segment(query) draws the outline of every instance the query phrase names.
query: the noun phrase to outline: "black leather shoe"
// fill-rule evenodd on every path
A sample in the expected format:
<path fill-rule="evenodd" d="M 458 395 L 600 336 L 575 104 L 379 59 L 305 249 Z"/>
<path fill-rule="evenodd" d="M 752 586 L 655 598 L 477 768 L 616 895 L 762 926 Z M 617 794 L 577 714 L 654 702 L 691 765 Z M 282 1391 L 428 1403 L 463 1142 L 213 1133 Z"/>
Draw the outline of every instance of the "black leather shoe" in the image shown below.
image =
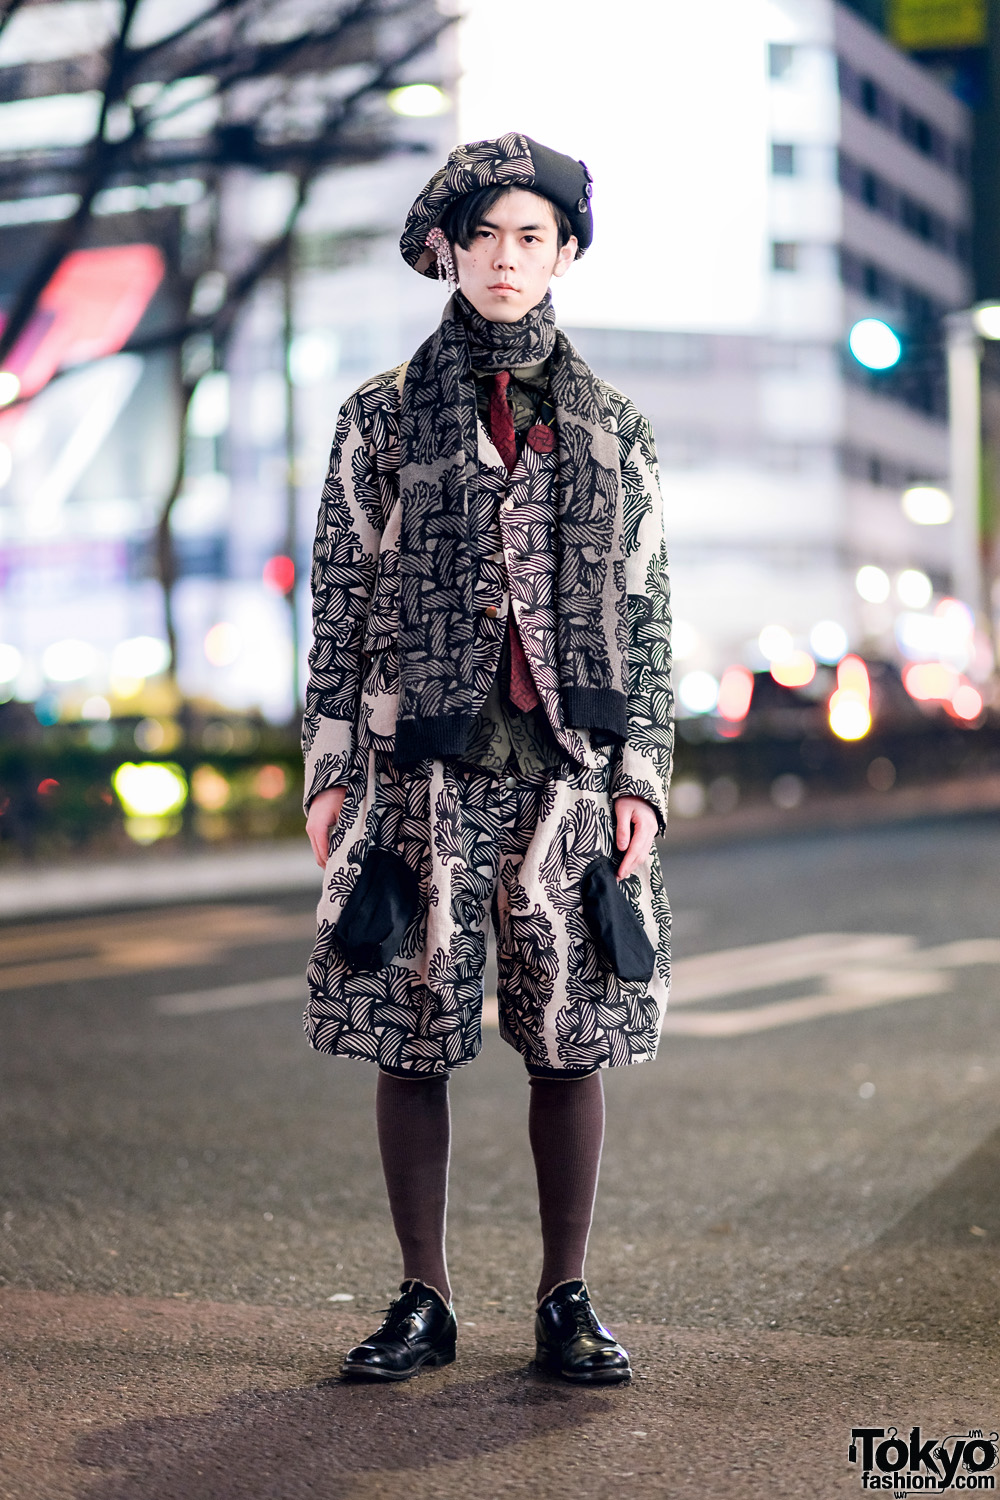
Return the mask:
<path fill-rule="evenodd" d="M 591 1305 L 585 1283 L 581 1280 L 571 1280 L 556 1287 L 541 1303 L 536 1314 L 536 1366 L 570 1381 L 585 1383 L 612 1383 L 631 1379 L 631 1370 L 628 1353 L 599 1321 Z"/>
<path fill-rule="evenodd" d="M 445 1304 L 439 1293 L 419 1280 L 410 1279 L 400 1285 L 402 1296 L 391 1302 L 385 1319 L 372 1336 L 348 1352 L 341 1370 L 342 1377 L 356 1379 L 405 1380 L 417 1373 L 421 1367 L 445 1365 L 455 1360 L 457 1327 L 453 1309 Z"/>

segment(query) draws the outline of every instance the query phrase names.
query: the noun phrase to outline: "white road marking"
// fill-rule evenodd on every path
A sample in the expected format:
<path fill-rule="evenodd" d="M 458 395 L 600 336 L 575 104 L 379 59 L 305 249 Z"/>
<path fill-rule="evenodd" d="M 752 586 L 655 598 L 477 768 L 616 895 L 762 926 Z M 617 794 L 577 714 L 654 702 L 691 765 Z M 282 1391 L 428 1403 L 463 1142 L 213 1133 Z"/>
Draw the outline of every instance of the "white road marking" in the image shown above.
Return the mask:
<path fill-rule="evenodd" d="M 871 970 L 864 974 L 843 974 L 841 988 L 785 1001 L 718 1012 L 692 1011 L 675 1014 L 668 1009 L 662 1028 L 663 1034 L 715 1037 L 740 1036 L 827 1016 L 852 1012 L 911 998 L 948 992 L 952 984 L 950 976 L 937 971 L 900 972 Z"/>
<path fill-rule="evenodd" d="M 216 1011 L 223 1011 L 270 1003 L 297 1000 L 304 1005 L 307 999 L 307 988 L 304 974 L 300 973 L 291 976 L 257 981 L 205 990 L 158 997 L 155 1003 L 156 1010 L 165 1015 L 192 1015 Z"/>
<path fill-rule="evenodd" d="M 859 935 L 822 933 L 699 955 L 675 962 L 670 1004 L 663 1024 L 663 1034 L 713 1038 L 734 1037 L 920 997 L 947 993 L 953 986 L 952 970 L 977 965 L 1000 965 L 1000 940 L 970 938 L 919 950 L 915 937 L 898 934 Z M 272 1003 L 307 1000 L 305 977 L 301 974 L 160 997 L 154 1003 L 161 1015 L 187 1016 Z M 812 978 L 823 988 L 799 997 L 717 1011 L 691 1008 L 704 1002 Z M 485 1029 L 498 1029 L 498 997 L 489 994 L 484 998 L 482 1022 Z"/>
<path fill-rule="evenodd" d="M 785 940 L 729 949 L 677 960 L 673 969 L 670 1006 L 677 1007 L 816 977 L 856 963 L 898 958 L 916 947 L 915 938 L 899 935 L 860 935 L 821 933 Z"/>

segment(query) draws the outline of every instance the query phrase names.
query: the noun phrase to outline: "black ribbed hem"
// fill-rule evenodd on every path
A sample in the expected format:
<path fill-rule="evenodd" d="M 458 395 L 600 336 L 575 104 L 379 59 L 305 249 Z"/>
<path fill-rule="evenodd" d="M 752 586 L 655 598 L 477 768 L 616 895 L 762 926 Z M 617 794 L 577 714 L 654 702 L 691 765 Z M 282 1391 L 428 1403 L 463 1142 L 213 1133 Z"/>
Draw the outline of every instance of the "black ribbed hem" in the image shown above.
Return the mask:
<path fill-rule="evenodd" d="M 561 695 L 565 718 L 569 726 L 607 731 L 623 743 L 627 742 L 628 734 L 627 700 L 625 695 L 614 690 L 573 687 L 563 687 Z"/>
<path fill-rule="evenodd" d="M 474 715 L 451 715 L 446 716 L 397 720 L 393 756 L 395 766 L 404 767 L 428 758 L 434 759 L 444 756 L 459 756 L 466 750 L 475 721 Z"/>
<path fill-rule="evenodd" d="M 592 1076 L 595 1072 L 599 1072 L 599 1064 L 594 1064 L 588 1067 L 555 1069 L 547 1066 L 536 1065 L 526 1062 L 525 1065 L 529 1078 L 565 1080 Z"/>

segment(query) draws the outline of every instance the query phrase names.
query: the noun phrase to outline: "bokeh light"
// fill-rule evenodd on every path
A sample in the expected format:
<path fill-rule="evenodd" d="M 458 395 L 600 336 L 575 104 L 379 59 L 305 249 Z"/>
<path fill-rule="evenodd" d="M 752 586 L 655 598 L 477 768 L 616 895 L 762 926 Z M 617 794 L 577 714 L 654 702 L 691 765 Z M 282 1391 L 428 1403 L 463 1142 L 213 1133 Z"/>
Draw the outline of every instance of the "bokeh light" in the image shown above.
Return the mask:
<path fill-rule="evenodd" d="M 106 721 L 111 718 L 111 707 L 107 699 L 99 694 L 87 698 L 81 706 L 80 713 L 81 719 L 95 722 Z"/>
<path fill-rule="evenodd" d="M 794 642 L 791 634 L 785 627 L 771 623 L 762 629 L 758 638 L 758 645 L 762 655 L 767 661 L 772 663 L 789 657 L 794 649 Z"/>
<path fill-rule="evenodd" d="M 121 641 L 114 649 L 111 658 L 111 675 L 116 678 L 143 679 L 156 676 L 165 671 L 169 663 L 169 649 L 166 642 L 156 637 L 141 635 Z"/>
<path fill-rule="evenodd" d="M 969 665 L 975 654 L 975 640 L 974 619 L 971 612 L 965 604 L 954 598 L 939 601 L 932 614 L 902 613 L 895 622 L 895 637 L 901 653 L 911 660 L 943 660 L 961 671 Z"/>
<path fill-rule="evenodd" d="M 291 381 L 296 387 L 309 387 L 317 384 L 336 372 L 339 356 L 339 349 L 334 335 L 319 333 L 301 333 L 292 340 L 288 356 L 288 370 Z"/>
<path fill-rule="evenodd" d="M 901 602 L 911 609 L 919 610 L 925 607 L 930 601 L 933 595 L 933 586 L 929 577 L 918 569 L 906 569 L 901 572 L 896 581 L 896 593 Z"/>
<path fill-rule="evenodd" d="M 167 763 L 144 762 L 139 764 L 125 762 L 117 768 L 112 777 L 112 785 L 125 811 L 131 816 L 161 818 L 180 810 L 187 800 L 187 786 L 181 767 Z"/>
<path fill-rule="evenodd" d="M 971 721 L 979 717 L 983 710 L 983 697 L 974 686 L 968 682 L 964 682 L 956 689 L 949 706 L 953 714 L 960 719 L 966 721 Z"/>
<path fill-rule="evenodd" d="M 991 302 L 981 304 L 973 309 L 972 318 L 973 325 L 976 331 L 980 336 L 990 340 L 1000 339 L 1000 303 Z"/>
<path fill-rule="evenodd" d="M 222 620 L 208 630 L 204 640 L 204 652 L 207 659 L 213 666 L 222 667 L 231 665 L 239 657 L 242 647 L 241 633 L 233 623 Z"/>
<path fill-rule="evenodd" d="M 937 486 L 912 486 L 902 493 L 901 503 L 904 514 L 911 522 L 920 525 L 938 525 L 948 523 L 953 517 L 953 507 L 951 499 L 947 492 Z"/>
<path fill-rule="evenodd" d="M 11 477 L 13 470 L 13 455 L 9 446 L 5 443 L 0 442 L 0 488 L 4 487 Z"/>
<path fill-rule="evenodd" d="M 847 652 L 849 644 L 847 633 L 843 626 L 832 620 L 823 620 L 814 625 L 809 636 L 809 644 L 816 658 L 821 662 L 832 665 L 839 661 Z"/>
<path fill-rule="evenodd" d="M 204 438 L 218 438 L 228 429 L 230 414 L 230 397 L 229 376 L 224 371 L 212 370 L 203 375 L 194 389 L 188 412 L 188 429 L 193 436 Z"/>
<path fill-rule="evenodd" d="M 893 367 L 900 359 L 902 348 L 899 338 L 888 324 L 877 318 L 864 318 L 855 323 L 848 336 L 848 346 L 859 363 L 872 370 L 883 370 Z"/>
<path fill-rule="evenodd" d="M 669 808 L 672 813 L 684 819 L 698 818 L 704 813 L 706 805 L 706 790 L 702 783 L 694 779 L 684 778 L 673 783 L 670 788 L 669 799 Z"/>
<path fill-rule="evenodd" d="M 8 371 L 0 371 L 0 408 L 9 405 L 16 400 L 20 393 L 21 383 L 16 375 Z"/>
<path fill-rule="evenodd" d="M 896 767 L 888 757 L 878 756 L 867 767 L 866 778 L 870 786 L 878 792 L 888 792 L 895 785 L 897 778 Z"/>
<path fill-rule="evenodd" d="M 869 675 L 866 664 L 858 655 L 848 655 L 839 663 L 837 671 L 838 690 L 854 693 L 866 703 L 870 701 L 871 688 Z"/>
<path fill-rule="evenodd" d="M 872 724 L 870 705 L 870 679 L 865 662 L 855 654 L 843 658 L 837 669 L 837 688 L 831 696 L 828 707 L 830 728 L 837 737 L 846 741 L 858 740 L 868 733 Z"/>
<path fill-rule="evenodd" d="M 23 660 L 21 652 L 14 646 L 9 644 L 0 644 L 0 683 L 6 683 L 14 681 L 20 672 Z"/>
<path fill-rule="evenodd" d="M 258 796 L 265 800 L 273 800 L 279 798 L 285 792 L 287 781 L 286 772 L 281 766 L 270 764 L 260 768 L 254 778 L 253 784 L 254 790 Z"/>
<path fill-rule="evenodd" d="M 718 701 L 720 682 L 710 673 L 701 669 L 687 673 L 680 681 L 678 695 L 681 703 L 691 714 L 706 714 L 712 712 Z"/>
<path fill-rule="evenodd" d="M 789 688 L 797 688 L 806 686 L 814 679 L 816 671 L 816 663 L 810 654 L 803 650 L 797 650 L 781 660 L 772 662 L 770 670 L 772 678 L 780 685 Z"/>
<path fill-rule="evenodd" d="M 227 779 L 212 766 L 205 764 L 197 766 L 191 775 L 191 795 L 197 806 L 206 811 L 215 812 L 225 807 L 231 796 L 231 788 Z"/>
<path fill-rule="evenodd" d="M 890 580 L 888 574 L 881 568 L 875 565 L 864 565 L 857 571 L 855 585 L 858 593 L 867 603 L 882 603 L 888 599 L 890 591 Z"/>
<path fill-rule="evenodd" d="M 959 686 L 960 680 L 958 672 L 953 668 L 942 662 L 924 662 L 911 665 L 904 669 L 902 676 L 904 686 L 909 695 L 917 701 L 950 701 Z"/>
<path fill-rule="evenodd" d="M 832 732 L 839 738 L 846 741 L 854 741 L 863 738 L 871 728 L 871 714 L 867 702 L 857 694 L 848 690 L 837 690 L 832 695 L 829 704 L 829 721 Z"/>
<path fill-rule="evenodd" d="M 731 723 L 738 723 L 745 718 L 749 710 L 753 694 L 754 682 L 753 674 L 743 665 L 733 665 L 724 670 L 719 686 L 717 709 L 720 717 Z"/>
<path fill-rule="evenodd" d="M 279 554 L 268 559 L 264 566 L 262 575 L 265 586 L 277 593 L 285 595 L 291 592 L 295 582 L 295 564 L 292 558 L 286 555 Z"/>
<path fill-rule="evenodd" d="M 65 639 L 52 644 L 42 654 L 42 669 L 45 676 L 52 682 L 70 682 L 80 680 L 90 675 L 97 665 L 98 657 L 95 648 L 88 642 L 77 639 Z"/>
<path fill-rule="evenodd" d="M 416 83 L 402 86 L 391 90 L 386 97 L 391 111 L 404 117 L 427 118 L 445 113 L 449 106 L 448 100 L 443 91 L 435 85 Z"/>
<path fill-rule="evenodd" d="M 134 739 L 138 748 L 147 753 L 154 753 L 172 750 L 180 738 L 178 728 L 173 722 L 153 717 L 145 717 L 137 724 L 134 731 Z"/>

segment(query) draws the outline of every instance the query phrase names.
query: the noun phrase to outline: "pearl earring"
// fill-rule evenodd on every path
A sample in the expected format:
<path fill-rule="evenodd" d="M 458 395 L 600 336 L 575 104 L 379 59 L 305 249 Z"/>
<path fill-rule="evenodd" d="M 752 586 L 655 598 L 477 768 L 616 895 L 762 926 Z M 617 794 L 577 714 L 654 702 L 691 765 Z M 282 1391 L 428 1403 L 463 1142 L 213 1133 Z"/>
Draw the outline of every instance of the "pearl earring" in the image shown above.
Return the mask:
<path fill-rule="evenodd" d="M 426 236 L 425 243 L 436 255 L 438 279 L 446 281 L 449 291 L 455 291 L 458 287 L 458 275 L 450 243 L 440 228 L 435 225 Z"/>

